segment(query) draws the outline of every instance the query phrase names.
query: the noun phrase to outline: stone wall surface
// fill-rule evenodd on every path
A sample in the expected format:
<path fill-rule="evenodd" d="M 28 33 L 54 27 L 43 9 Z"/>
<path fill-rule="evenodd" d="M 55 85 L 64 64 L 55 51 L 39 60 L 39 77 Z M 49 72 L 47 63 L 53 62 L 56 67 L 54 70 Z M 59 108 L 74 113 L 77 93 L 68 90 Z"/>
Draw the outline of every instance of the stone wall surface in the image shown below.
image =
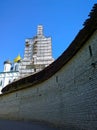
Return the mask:
<path fill-rule="evenodd" d="M 73 56 L 71 60 L 70 60 L 57 72 L 51 77 L 48 79 L 42 82 L 31 87 L 3 94 L 0 97 L 0 118 L 8 119 L 23 120 L 31 120 L 44 121 L 52 123 L 59 126 L 69 126 L 84 130 L 84 129 L 91 130 L 96 130 L 97 128 L 97 31 L 95 31 L 93 35 L 90 38 L 78 52 Z"/>

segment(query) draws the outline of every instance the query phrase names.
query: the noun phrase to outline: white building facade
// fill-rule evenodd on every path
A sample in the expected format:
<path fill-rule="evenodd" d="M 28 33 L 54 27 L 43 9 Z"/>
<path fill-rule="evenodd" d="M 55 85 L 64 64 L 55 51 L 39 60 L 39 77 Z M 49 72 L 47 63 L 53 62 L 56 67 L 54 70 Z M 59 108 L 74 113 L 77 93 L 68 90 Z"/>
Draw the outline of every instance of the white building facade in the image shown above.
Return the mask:
<path fill-rule="evenodd" d="M 25 43 L 24 58 L 22 59 L 19 54 L 14 60 L 14 62 L 13 64 L 8 60 L 4 62 L 4 71 L 2 72 L 0 72 L 0 91 L 1 91 L 3 87 L 19 78 L 21 78 L 28 75 L 36 73 L 42 70 L 54 61 L 54 58 L 52 56 L 52 48 L 51 37 L 45 37 L 43 33 L 43 27 L 42 25 L 38 25 L 37 30 L 37 35 L 32 38 L 27 38 L 25 41 Z"/>
<path fill-rule="evenodd" d="M 20 77 L 20 74 L 18 70 L 15 70 L 15 68 L 12 69 L 12 65 L 10 61 L 8 60 L 4 62 L 4 71 L 2 72 L 0 72 L 0 94 L 2 89 L 3 88 L 8 84 L 14 81 Z"/>

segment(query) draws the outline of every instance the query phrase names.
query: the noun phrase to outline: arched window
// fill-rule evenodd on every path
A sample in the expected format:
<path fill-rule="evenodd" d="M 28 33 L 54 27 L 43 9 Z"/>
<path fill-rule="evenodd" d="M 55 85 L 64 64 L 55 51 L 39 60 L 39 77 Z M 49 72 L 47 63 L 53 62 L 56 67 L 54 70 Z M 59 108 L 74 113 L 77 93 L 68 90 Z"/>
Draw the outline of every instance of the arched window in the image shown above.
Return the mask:
<path fill-rule="evenodd" d="M 19 69 L 19 65 L 17 63 L 15 66 L 15 71 L 18 71 Z"/>

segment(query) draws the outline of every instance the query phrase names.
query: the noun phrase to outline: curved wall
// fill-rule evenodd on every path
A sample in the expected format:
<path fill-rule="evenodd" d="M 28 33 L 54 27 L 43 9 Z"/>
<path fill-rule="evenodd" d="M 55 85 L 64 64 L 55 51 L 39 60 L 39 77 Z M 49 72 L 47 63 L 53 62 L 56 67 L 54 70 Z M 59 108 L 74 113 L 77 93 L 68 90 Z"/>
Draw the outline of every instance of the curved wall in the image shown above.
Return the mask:
<path fill-rule="evenodd" d="M 51 77 L 48 79 L 38 84 L 19 90 L 14 91 L 4 94 L 0 96 L 0 118 L 12 119 L 25 120 L 34 120 L 50 122 L 61 126 L 69 126 L 70 127 L 90 129 L 94 127 L 95 128 L 96 126 L 94 125 L 97 121 L 95 113 L 97 113 L 97 104 L 96 106 L 97 95 L 96 90 L 97 92 L 97 64 L 96 66 L 97 60 L 97 30 L 92 36 L 86 43 L 72 59 L 63 67 Z M 90 46 L 92 50 L 92 57 L 91 55 L 90 50 Z M 93 122 L 95 119 L 95 123 Z"/>

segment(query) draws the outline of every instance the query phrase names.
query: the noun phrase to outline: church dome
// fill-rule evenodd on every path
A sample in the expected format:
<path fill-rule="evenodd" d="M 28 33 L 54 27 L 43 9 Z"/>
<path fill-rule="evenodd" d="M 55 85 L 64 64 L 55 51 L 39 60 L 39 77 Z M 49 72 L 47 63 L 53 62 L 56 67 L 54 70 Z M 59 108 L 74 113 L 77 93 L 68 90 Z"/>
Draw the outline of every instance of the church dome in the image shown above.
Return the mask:
<path fill-rule="evenodd" d="M 11 64 L 10 60 L 6 60 L 5 62 L 4 60 L 4 64 Z"/>
<path fill-rule="evenodd" d="M 21 56 L 19 54 L 14 60 L 15 63 L 20 61 L 21 60 Z"/>

